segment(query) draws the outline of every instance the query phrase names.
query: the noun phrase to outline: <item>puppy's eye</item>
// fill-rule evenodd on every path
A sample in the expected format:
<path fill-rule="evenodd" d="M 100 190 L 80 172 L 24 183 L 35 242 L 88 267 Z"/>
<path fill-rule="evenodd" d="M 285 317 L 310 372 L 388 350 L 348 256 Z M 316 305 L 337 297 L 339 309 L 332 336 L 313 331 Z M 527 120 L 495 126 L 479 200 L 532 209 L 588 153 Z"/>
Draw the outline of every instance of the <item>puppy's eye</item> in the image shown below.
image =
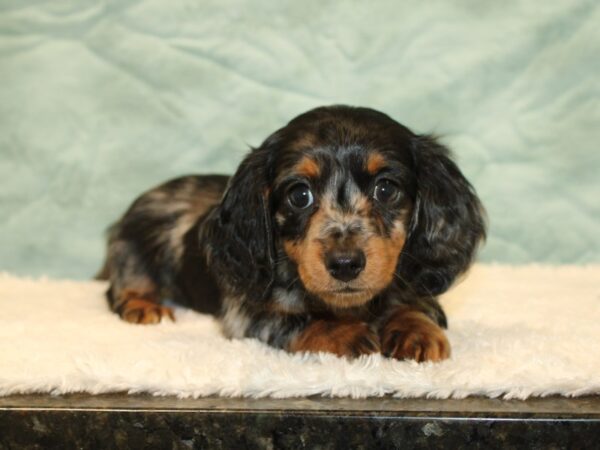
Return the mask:
<path fill-rule="evenodd" d="M 387 179 L 383 179 L 378 181 L 375 187 L 373 195 L 376 200 L 383 204 L 389 204 L 393 203 L 399 199 L 400 195 L 400 190 L 397 184 Z"/>
<path fill-rule="evenodd" d="M 288 201 L 293 208 L 301 209 L 305 209 L 312 205 L 314 201 L 313 195 L 309 187 L 305 184 L 300 183 L 291 187 L 288 193 Z"/>

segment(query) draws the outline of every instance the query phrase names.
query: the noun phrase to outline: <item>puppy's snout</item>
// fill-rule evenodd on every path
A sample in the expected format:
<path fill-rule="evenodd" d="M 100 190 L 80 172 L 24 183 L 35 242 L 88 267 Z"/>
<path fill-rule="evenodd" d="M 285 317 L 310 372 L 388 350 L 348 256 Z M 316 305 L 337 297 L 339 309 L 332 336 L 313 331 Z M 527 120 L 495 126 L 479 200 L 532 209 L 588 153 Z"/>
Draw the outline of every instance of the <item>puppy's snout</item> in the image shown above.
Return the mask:
<path fill-rule="evenodd" d="M 333 277 L 339 280 L 347 282 L 356 278 L 364 268 L 366 263 L 366 259 L 362 250 L 353 250 L 351 251 L 333 251 L 326 255 L 325 262 L 326 268 Z"/>

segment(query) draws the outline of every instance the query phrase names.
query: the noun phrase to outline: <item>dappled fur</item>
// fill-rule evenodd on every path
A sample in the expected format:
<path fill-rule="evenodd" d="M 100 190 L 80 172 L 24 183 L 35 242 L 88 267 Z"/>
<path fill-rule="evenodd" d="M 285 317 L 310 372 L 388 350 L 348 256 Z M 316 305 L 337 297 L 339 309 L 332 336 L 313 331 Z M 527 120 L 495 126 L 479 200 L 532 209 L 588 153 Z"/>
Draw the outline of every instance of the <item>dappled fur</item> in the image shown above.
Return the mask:
<path fill-rule="evenodd" d="M 471 263 L 478 245 L 485 233 L 483 209 L 472 187 L 449 156 L 449 150 L 428 136 L 416 136 L 413 142 L 413 151 L 418 188 L 415 206 L 410 226 L 409 238 L 401 256 L 399 271 L 403 278 L 408 281 L 416 292 L 423 295 L 438 295 L 446 291 L 457 277 L 467 269 Z"/>
<path fill-rule="evenodd" d="M 127 302 L 135 300 L 138 307 L 149 300 L 158 303 L 165 297 L 220 318 L 227 337 L 254 337 L 276 347 L 294 351 L 324 351 L 350 357 L 374 351 L 384 342 L 388 348 L 402 348 L 403 352 L 390 352 L 390 356 L 422 360 L 446 358 L 450 351 L 436 352 L 422 346 L 441 340 L 447 319 L 435 297 L 448 289 L 455 279 L 467 270 L 485 233 L 483 209 L 473 189 L 449 156 L 449 151 L 432 137 L 416 135 L 383 113 L 365 108 L 334 106 L 315 109 L 299 116 L 273 134 L 244 158 L 234 176 L 193 176 L 177 179 L 144 193 L 110 230 L 108 257 L 104 273 L 110 280 L 109 303 L 126 321 L 143 322 L 135 317 L 171 317 L 171 310 L 163 308 L 124 317 Z M 298 187 L 315 201 L 301 208 L 290 202 L 290 192 Z M 343 277 L 329 265 L 332 259 L 344 264 L 354 263 L 352 275 Z M 413 318 L 422 313 L 424 320 L 398 323 L 403 316 Z M 379 188 L 394 194 L 390 201 L 376 193 Z M 342 335 L 345 343 L 330 342 Z M 411 329 L 411 323 L 426 325 Z M 322 331 L 328 338 L 314 335 Z"/>

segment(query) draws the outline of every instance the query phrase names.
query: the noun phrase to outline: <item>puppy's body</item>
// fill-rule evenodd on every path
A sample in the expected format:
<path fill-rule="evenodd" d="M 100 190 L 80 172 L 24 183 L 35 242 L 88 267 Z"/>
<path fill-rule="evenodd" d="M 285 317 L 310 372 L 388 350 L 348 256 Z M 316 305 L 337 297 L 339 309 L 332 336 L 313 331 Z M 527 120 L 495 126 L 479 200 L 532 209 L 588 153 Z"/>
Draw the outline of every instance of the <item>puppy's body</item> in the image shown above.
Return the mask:
<path fill-rule="evenodd" d="M 418 136 L 383 114 L 368 109 L 337 106 L 313 110 L 298 117 L 249 154 L 231 179 L 225 176 L 190 176 L 173 180 L 140 196 L 119 222 L 111 228 L 105 274 L 111 281 L 108 298 L 112 309 L 130 322 L 153 323 L 172 312 L 159 304 L 165 298 L 220 317 L 225 335 L 233 338 L 254 337 L 273 346 L 291 351 L 324 351 L 350 356 L 380 351 L 397 358 L 439 360 L 449 356 L 449 345 L 440 327 L 446 327 L 446 318 L 436 299 L 470 263 L 479 240 L 484 236 L 482 209 L 470 185 L 447 156 L 447 151 L 430 138 Z"/>

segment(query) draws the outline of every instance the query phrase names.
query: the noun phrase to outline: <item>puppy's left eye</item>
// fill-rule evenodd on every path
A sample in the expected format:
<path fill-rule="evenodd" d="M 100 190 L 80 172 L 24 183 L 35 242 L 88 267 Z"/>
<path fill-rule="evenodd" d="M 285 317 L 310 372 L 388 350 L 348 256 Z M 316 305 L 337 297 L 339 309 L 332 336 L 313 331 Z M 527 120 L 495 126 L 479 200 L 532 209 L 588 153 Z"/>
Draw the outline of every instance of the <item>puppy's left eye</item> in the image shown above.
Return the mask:
<path fill-rule="evenodd" d="M 289 203 L 296 209 L 305 209 L 312 205 L 314 201 L 313 195 L 309 187 L 306 184 L 300 183 L 291 187 L 287 194 Z"/>
<path fill-rule="evenodd" d="M 374 190 L 373 197 L 378 201 L 383 204 L 391 204 L 398 200 L 400 196 L 400 190 L 397 184 L 392 181 L 388 179 L 383 179 L 378 181 L 376 185 Z"/>

